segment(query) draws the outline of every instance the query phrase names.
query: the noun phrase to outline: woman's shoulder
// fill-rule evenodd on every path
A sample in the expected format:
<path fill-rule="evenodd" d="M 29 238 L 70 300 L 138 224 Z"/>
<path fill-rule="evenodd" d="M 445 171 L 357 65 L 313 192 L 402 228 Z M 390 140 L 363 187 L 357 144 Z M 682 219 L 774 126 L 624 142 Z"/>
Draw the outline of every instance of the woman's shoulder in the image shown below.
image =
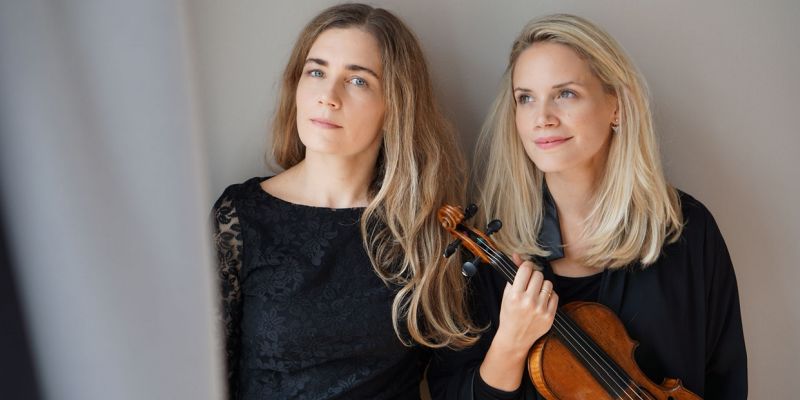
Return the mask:
<path fill-rule="evenodd" d="M 240 183 L 236 183 L 228 186 L 226 188 L 214 203 L 214 209 L 216 209 L 227 204 L 231 205 L 243 199 L 253 196 L 253 194 L 257 193 L 260 188 L 260 183 L 267 178 L 263 177 L 252 177 Z"/>
<path fill-rule="evenodd" d="M 708 208 L 700 200 L 685 192 L 678 190 L 683 218 L 683 231 L 682 236 L 689 245 L 701 246 L 705 248 L 725 246 L 723 237 L 714 216 Z"/>
<path fill-rule="evenodd" d="M 676 189 L 679 196 L 684 225 L 685 228 L 698 229 L 708 225 L 710 223 L 715 223 L 713 215 L 706 205 L 693 196 L 681 190 Z"/>
<path fill-rule="evenodd" d="M 243 205 L 245 211 L 248 207 L 246 206 L 255 202 L 247 200 L 255 199 L 260 188 L 260 183 L 266 178 L 260 177 L 253 177 L 242 182 L 230 185 L 226 188 L 214 203 L 211 212 L 212 219 L 219 227 L 231 225 L 231 223 L 238 224 Z"/>

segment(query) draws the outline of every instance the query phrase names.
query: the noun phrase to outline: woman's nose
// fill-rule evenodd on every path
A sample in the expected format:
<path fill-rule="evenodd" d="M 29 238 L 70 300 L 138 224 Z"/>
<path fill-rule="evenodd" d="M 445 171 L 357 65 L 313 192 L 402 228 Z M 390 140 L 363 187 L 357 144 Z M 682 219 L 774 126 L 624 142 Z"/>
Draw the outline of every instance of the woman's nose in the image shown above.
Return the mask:
<path fill-rule="evenodd" d="M 550 102 L 544 101 L 536 105 L 534 111 L 534 123 L 536 128 L 543 128 L 554 127 L 558 125 L 558 119 L 554 112 L 553 107 Z"/>
<path fill-rule="evenodd" d="M 337 93 L 335 85 L 331 84 L 321 90 L 318 99 L 318 103 L 327 107 L 334 109 L 339 109 L 341 106 L 341 102 L 340 98 Z"/>

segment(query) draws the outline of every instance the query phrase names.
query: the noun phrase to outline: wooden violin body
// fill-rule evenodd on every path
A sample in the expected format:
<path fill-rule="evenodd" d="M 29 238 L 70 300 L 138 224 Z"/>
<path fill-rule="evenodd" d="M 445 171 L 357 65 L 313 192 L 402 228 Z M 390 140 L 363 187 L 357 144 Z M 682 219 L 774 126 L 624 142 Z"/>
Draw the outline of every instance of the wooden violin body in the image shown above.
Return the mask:
<path fill-rule="evenodd" d="M 575 302 L 559 307 L 550 331 L 536 342 L 529 353 L 528 366 L 531 380 L 539 393 L 549 400 L 592 399 L 618 399 L 701 400 L 699 396 L 682 387 L 679 379 L 666 378 L 661 385 L 654 384 L 640 369 L 632 355 L 638 343 L 629 337 L 622 323 L 612 311 L 601 304 L 588 302 Z M 459 207 L 445 205 L 438 211 L 438 218 L 443 227 L 457 239 L 445 249 L 445 258 L 454 254 L 456 249 L 463 246 L 476 258 L 463 264 L 462 273 L 469 276 L 475 273 L 479 265 L 489 265 L 502 274 L 509 283 L 513 283 L 517 267 L 508 256 L 499 251 L 489 236 L 500 229 L 502 223 L 497 220 L 490 222 L 485 233 L 463 225 L 463 221 L 475 214 L 477 207 L 470 205 L 465 212 Z"/>
<path fill-rule="evenodd" d="M 679 380 L 667 378 L 659 385 L 655 384 L 640 370 L 633 357 L 633 353 L 638 343 L 629 337 L 622 323 L 612 311 L 601 304 L 589 302 L 574 302 L 561 307 L 561 311 L 579 326 L 604 353 L 619 366 L 625 376 L 620 376 L 597 356 L 590 356 L 598 363 L 582 361 L 556 331 L 552 331 L 541 338 L 535 343 L 528 357 L 528 366 L 530 377 L 539 393 L 548 400 L 563 399 L 619 399 L 700 400 L 699 396 L 682 387 Z M 589 353 L 591 349 L 585 348 L 576 350 Z"/>

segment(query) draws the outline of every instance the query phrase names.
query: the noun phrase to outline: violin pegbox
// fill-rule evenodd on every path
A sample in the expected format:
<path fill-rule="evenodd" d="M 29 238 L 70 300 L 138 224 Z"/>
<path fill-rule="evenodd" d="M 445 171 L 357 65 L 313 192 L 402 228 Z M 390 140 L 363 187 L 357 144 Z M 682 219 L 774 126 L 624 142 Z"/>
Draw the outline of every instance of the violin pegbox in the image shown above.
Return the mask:
<path fill-rule="evenodd" d="M 463 246 L 475 257 L 471 260 L 464 262 L 462 266 L 462 275 L 469 277 L 474 275 L 479 267 L 484 263 L 490 263 L 490 259 L 482 247 L 491 244 L 490 235 L 498 231 L 502 227 L 502 223 L 498 220 L 491 221 L 487 226 L 485 233 L 475 230 L 464 225 L 463 222 L 471 218 L 477 213 L 478 208 L 475 204 L 471 204 L 464 210 L 457 206 L 445 205 L 440 208 L 437 214 L 438 219 L 441 225 L 456 238 L 455 240 L 448 245 L 444 252 L 444 257 L 448 258 L 454 254 L 457 250 Z"/>

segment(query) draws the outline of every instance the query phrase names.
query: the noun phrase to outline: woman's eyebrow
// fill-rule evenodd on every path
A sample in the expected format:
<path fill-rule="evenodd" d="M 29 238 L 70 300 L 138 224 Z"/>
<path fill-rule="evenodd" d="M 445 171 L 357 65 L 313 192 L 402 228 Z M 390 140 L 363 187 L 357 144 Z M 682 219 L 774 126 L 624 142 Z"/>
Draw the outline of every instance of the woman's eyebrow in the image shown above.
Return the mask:
<path fill-rule="evenodd" d="M 572 80 L 566 82 L 555 85 L 551 88 L 555 88 L 556 89 L 571 85 L 582 86 L 584 86 L 582 82 L 580 81 L 576 81 Z"/>
<path fill-rule="evenodd" d="M 362 71 L 373 75 L 376 79 L 380 79 L 379 75 L 373 70 L 367 67 L 355 64 L 350 64 L 345 67 L 348 71 Z M 306 64 L 311 63 L 315 63 L 322 66 L 328 66 L 329 63 L 325 60 L 318 58 L 309 58 L 306 60 Z"/>
<path fill-rule="evenodd" d="M 377 79 L 380 80 L 380 78 L 376 72 L 369 68 L 355 64 L 351 64 L 346 66 L 346 69 L 352 71 L 363 71 L 368 73 L 372 75 Z"/>
<path fill-rule="evenodd" d="M 584 86 L 583 84 L 578 81 L 569 81 L 554 85 L 551 87 L 555 89 L 563 88 L 563 87 L 571 85 Z M 531 92 L 531 90 L 526 88 L 518 87 L 513 88 L 513 92 L 521 91 L 522 92 Z"/>

